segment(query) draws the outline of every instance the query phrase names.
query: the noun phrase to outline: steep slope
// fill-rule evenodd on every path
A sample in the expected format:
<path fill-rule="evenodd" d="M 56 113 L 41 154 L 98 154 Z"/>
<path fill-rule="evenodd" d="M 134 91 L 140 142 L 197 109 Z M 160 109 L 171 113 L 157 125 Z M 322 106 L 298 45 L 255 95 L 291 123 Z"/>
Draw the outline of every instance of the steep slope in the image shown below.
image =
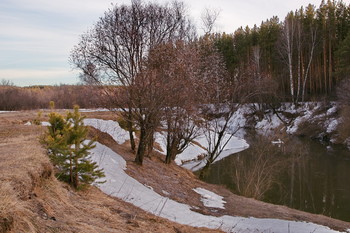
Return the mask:
<path fill-rule="evenodd" d="M 57 180 L 53 175 L 53 168 L 46 155 L 45 151 L 41 146 L 38 139 L 44 128 L 40 126 L 24 126 L 23 123 L 34 118 L 36 113 L 21 112 L 23 113 L 8 113 L 0 115 L 0 232 L 129 232 L 198 232 L 198 228 L 183 226 L 151 215 L 137 208 L 118 199 L 107 196 L 96 188 L 92 187 L 87 190 L 76 192 L 67 185 Z M 207 229 L 199 229 L 203 232 L 215 232 Z"/>

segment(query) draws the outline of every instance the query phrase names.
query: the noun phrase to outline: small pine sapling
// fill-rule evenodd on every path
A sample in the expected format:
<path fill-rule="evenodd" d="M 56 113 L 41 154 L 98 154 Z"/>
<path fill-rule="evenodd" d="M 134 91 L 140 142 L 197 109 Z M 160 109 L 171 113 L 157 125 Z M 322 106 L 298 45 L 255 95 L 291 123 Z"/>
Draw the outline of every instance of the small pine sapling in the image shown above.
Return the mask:
<path fill-rule="evenodd" d="M 73 113 L 69 112 L 67 115 L 66 121 L 68 125 L 68 136 L 67 140 L 69 145 L 70 145 L 69 149 L 72 161 L 72 167 L 70 167 L 70 183 L 76 188 L 81 187 L 80 182 L 83 184 L 90 184 L 98 178 L 104 177 L 102 169 L 98 169 L 97 163 L 91 161 L 89 157 L 90 153 L 89 151 L 95 147 L 95 140 L 91 140 L 87 141 L 88 132 L 88 128 L 84 125 L 83 121 L 85 117 L 81 116 L 79 112 L 79 107 L 76 105 Z"/>
<path fill-rule="evenodd" d="M 87 185 L 93 183 L 96 179 L 104 177 L 103 169 L 99 169 L 96 163 L 91 161 L 89 156 L 90 152 L 89 151 L 95 147 L 95 140 L 87 140 L 88 130 L 83 121 L 84 119 L 79 112 L 79 106 L 74 106 L 74 112 L 68 112 L 66 118 L 59 114 L 54 112 L 49 114 L 49 120 L 50 126 L 48 126 L 48 131 L 42 141 L 46 146 L 49 152 L 49 157 L 57 169 L 57 177 L 61 180 L 67 182 L 76 188 L 82 188 Z"/>

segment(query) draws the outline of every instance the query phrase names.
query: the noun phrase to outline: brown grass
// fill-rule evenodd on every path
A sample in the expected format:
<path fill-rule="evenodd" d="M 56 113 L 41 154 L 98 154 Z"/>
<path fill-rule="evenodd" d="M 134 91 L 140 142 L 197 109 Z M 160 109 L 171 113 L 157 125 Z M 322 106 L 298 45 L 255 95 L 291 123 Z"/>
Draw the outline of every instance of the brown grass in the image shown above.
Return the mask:
<path fill-rule="evenodd" d="M 183 226 L 152 215 L 118 199 L 107 196 L 95 187 L 91 187 L 87 190 L 78 192 L 71 189 L 68 185 L 58 181 L 52 174 L 53 169 L 44 150 L 39 143 L 38 138 L 45 128 L 40 126 L 24 126 L 23 123 L 36 117 L 36 113 L 23 112 L 0 115 L 0 232 L 26 232 L 134 232 L 216 232 L 211 230 Z"/>
<path fill-rule="evenodd" d="M 38 138 L 46 127 L 36 126 L 23 126 L 26 121 L 35 119 L 37 112 L 0 113 L 0 232 L 90 232 L 219 232 L 215 230 L 201 229 L 180 225 L 152 215 L 132 205 L 106 195 L 96 188 L 92 187 L 84 191 L 76 192 L 67 185 L 58 181 L 52 174 L 52 167 L 44 150 L 39 143 Z M 227 214 L 235 216 L 249 216 L 261 218 L 277 218 L 289 220 L 306 221 L 328 226 L 334 229 L 341 230 L 350 228 L 350 223 L 332 219 L 324 216 L 311 214 L 281 206 L 274 205 L 235 195 L 222 186 L 212 185 L 202 182 L 196 178 L 194 174 L 173 164 L 167 165 L 163 163 L 164 156 L 154 152 L 150 158 L 145 158 L 144 165 L 140 167 L 133 163 L 134 157 L 127 144 L 118 146 L 108 135 L 99 132 L 99 141 L 108 146 L 125 158 L 128 166 L 127 173 L 141 182 L 150 186 L 157 192 L 170 198 L 189 205 L 199 207 L 196 211 L 206 214 L 217 215 Z M 201 187 L 214 191 L 223 196 L 226 202 L 226 210 L 220 210 L 204 207 L 200 200 L 200 196 L 191 189 Z M 101 116 L 105 119 L 113 118 L 105 113 L 101 114 L 93 113 L 87 117 Z M 95 129 L 91 130 L 92 134 L 96 133 Z M 48 116 L 44 112 L 43 117 Z"/>

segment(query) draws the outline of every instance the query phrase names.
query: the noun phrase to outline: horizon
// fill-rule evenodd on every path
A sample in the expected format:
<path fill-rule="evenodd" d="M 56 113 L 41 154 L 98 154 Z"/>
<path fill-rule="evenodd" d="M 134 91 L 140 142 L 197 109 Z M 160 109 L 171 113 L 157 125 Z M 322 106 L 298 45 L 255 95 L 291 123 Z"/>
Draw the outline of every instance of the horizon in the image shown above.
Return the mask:
<path fill-rule="evenodd" d="M 79 41 L 81 35 L 94 25 L 103 14 L 112 4 L 110 0 L 79 0 L 72 2 L 65 0 L 59 2 L 46 2 L 42 0 L 30 0 L 30 4 L 24 0 L 5 0 L 0 3 L 0 24 L 3 29 L 0 33 L 0 48 L 2 52 L 0 56 L 0 79 L 8 80 L 20 87 L 42 85 L 47 85 L 51 86 L 64 84 L 75 85 L 79 83 L 79 72 L 72 69 L 68 61 L 70 52 Z M 215 6 L 208 0 L 202 1 L 196 0 L 192 1 L 188 0 L 183 1 L 187 7 L 190 18 L 195 22 L 198 32 L 202 32 L 199 23 L 201 13 L 205 8 L 219 10 L 220 14 L 214 32 L 223 32 L 231 34 L 240 27 L 259 25 L 264 21 L 276 15 L 281 21 L 288 12 L 313 4 L 318 8 L 322 0 L 300 0 L 288 2 L 283 2 L 276 0 L 271 0 L 267 3 L 256 0 L 236 1 L 220 0 Z M 126 0 L 116 1 L 116 4 L 131 4 Z M 162 4 L 169 1 L 159 0 L 158 3 Z M 350 0 L 346 0 L 345 3 L 349 4 Z"/>

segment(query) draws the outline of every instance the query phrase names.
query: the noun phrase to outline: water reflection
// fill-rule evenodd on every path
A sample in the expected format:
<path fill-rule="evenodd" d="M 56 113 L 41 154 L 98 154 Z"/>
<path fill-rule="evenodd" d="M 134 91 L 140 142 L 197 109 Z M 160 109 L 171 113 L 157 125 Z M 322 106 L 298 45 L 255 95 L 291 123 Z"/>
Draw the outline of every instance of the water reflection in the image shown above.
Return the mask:
<path fill-rule="evenodd" d="M 251 147 L 248 149 L 237 154 L 226 158 L 212 165 L 207 175 L 204 179 L 210 183 L 223 184 L 230 188 L 233 192 L 244 196 L 251 197 L 275 204 L 279 204 L 313 213 L 321 214 L 346 221 L 350 221 L 350 152 L 344 147 L 334 147 L 330 149 L 326 146 L 312 140 L 296 138 L 289 138 L 285 144 L 281 147 L 273 146 L 270 141 L 257 136 L 249 138 Z"/>

